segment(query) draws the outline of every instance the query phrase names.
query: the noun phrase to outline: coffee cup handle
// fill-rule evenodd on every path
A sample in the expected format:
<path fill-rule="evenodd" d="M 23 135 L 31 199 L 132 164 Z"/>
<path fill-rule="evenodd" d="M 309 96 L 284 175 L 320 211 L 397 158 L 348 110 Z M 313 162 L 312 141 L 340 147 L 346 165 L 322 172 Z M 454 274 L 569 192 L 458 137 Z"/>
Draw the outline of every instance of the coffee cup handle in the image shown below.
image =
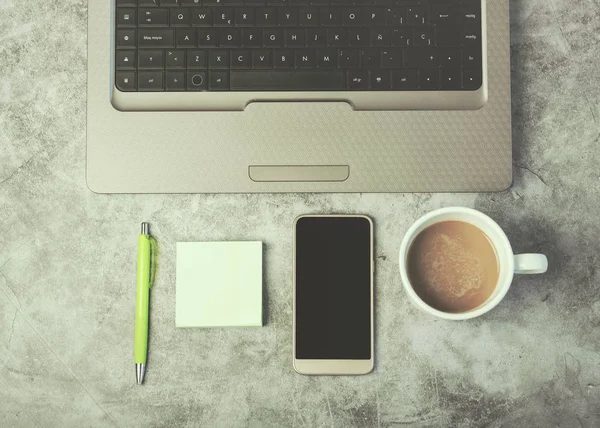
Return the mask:
<path fill-rule="evenodd" d="M 538 274 L 545 273 L 548 268 L 548 261 L 546 256 L 542 254 L 520 254 L 514 256 L 514 270 L 515 274 Z"/>

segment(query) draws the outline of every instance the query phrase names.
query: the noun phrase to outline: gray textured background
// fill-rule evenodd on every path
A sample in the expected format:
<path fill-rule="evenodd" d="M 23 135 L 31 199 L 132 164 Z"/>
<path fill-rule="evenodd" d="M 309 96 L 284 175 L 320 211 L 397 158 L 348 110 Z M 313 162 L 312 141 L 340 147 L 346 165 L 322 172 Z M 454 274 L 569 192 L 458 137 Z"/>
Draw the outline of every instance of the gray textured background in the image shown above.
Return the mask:
<path fill-rule="evenodd" d="M 515 182 L 511 190 L 497 194 L 467 195 L 391 194 L 373 195 L 204 195 L 104 196 L 91 193 L 85 183 L 86 2 L 82 0 L 0 0 L 0 427 L 133 427 L 137 426 L 278 427 L 428 427 L 432 426 L 489 427 L 599 427 L 600 419 L 600 277 L 597 269 L 600 251 L 600 72 L 600 2 L 596 0 L 512 0 L 513 105 Z M 315 212 L 361 212 L 376 220 L 377 279 L 376 371 L 363 377 L 301 377 L 291 368 L 291 222 L 297 214 Z M 411 307 L 401 289 L 396 258 L 401 237 L 412 221 L 429 210 L 448 205 L 471 206 L 489 214 L 505 228 L 517 251 L 543 251 L 552 264 L 548 275 L 518 278 L 505 300 L 492 313 L 473 321 L 458 323 L 437 321 Z M 266 244 L 265 294 L 268 319 L 264 328 L 197 330 L 174 329 L 175 242 L 182 240 L 263 240 Z M 152 297 L 150 357 L 146 385 L 135 387 L 132 348 L 136 240 L 140 221 L 148 219 L 161 246 L 160 268 Z"/>

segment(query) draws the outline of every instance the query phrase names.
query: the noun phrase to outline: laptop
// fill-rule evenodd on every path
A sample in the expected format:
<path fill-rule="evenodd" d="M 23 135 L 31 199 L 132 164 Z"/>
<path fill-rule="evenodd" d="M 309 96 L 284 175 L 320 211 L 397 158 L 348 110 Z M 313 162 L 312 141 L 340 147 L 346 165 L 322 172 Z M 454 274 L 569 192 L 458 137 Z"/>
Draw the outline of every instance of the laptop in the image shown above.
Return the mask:
<path fill-rule="evenodd" d="M 496 191 L 506 189 L 512 182 L 509 13 L 507 0 L 89 0 L 88 11 L 87 184 L 92 191 L 103 193 L 237 193 L 260 192 L 455 192 Z"/>

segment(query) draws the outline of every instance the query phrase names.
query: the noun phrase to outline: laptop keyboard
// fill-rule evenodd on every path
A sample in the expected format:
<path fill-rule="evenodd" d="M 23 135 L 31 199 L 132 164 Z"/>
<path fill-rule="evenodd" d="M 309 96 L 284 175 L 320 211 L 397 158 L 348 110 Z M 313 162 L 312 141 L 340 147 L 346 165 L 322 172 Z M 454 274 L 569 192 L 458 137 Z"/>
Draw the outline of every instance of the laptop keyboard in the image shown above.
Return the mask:
<path fill-rule="evenodd" d="M 122 92 L 190 91 L 473 91 L 482 85 L 482 37 L 481 0 L 116 0 L 115 26 L 115 84 Z"/>

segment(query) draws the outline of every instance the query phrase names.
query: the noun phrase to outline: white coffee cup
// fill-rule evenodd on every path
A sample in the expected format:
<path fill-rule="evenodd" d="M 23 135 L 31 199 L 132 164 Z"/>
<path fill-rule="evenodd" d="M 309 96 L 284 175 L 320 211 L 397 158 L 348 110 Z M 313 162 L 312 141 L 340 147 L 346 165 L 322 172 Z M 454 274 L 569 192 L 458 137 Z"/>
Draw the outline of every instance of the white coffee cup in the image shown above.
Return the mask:
<path fill-rule="evenodd" d="M 502 300 L 509 290 L 514 274 L 537 274 L 547 272 L 548 262 L 546 256 L 542 254 L 514 254 L 510 243 L 505 233 L 496 222 L 486 215 L 476 210 L 462 207 L 449 207 L 436 210 L 425 215 L 416 221 L 407 232 L 401 244 L 399 255 L 399 261 L 401 277 L 404 288 L 413 303 L 422 310 L 430 314 L 446 320 L 465 320 L 479 316 L 491 310 Z M 432 225 L 444 221 L 460 221 L 472 224 L 485 233 L 493 244 L 498 258 L 499 268 L 499 277 L 497 285 L 489 298 L 479 306 L 471 310 L 460 313 L 449 313 L 434 308 L 421 299 L 413 288 L 409 279 L 407 269 L 407 262 L 408 252 L 415 238 L 425 229 Z"/>

